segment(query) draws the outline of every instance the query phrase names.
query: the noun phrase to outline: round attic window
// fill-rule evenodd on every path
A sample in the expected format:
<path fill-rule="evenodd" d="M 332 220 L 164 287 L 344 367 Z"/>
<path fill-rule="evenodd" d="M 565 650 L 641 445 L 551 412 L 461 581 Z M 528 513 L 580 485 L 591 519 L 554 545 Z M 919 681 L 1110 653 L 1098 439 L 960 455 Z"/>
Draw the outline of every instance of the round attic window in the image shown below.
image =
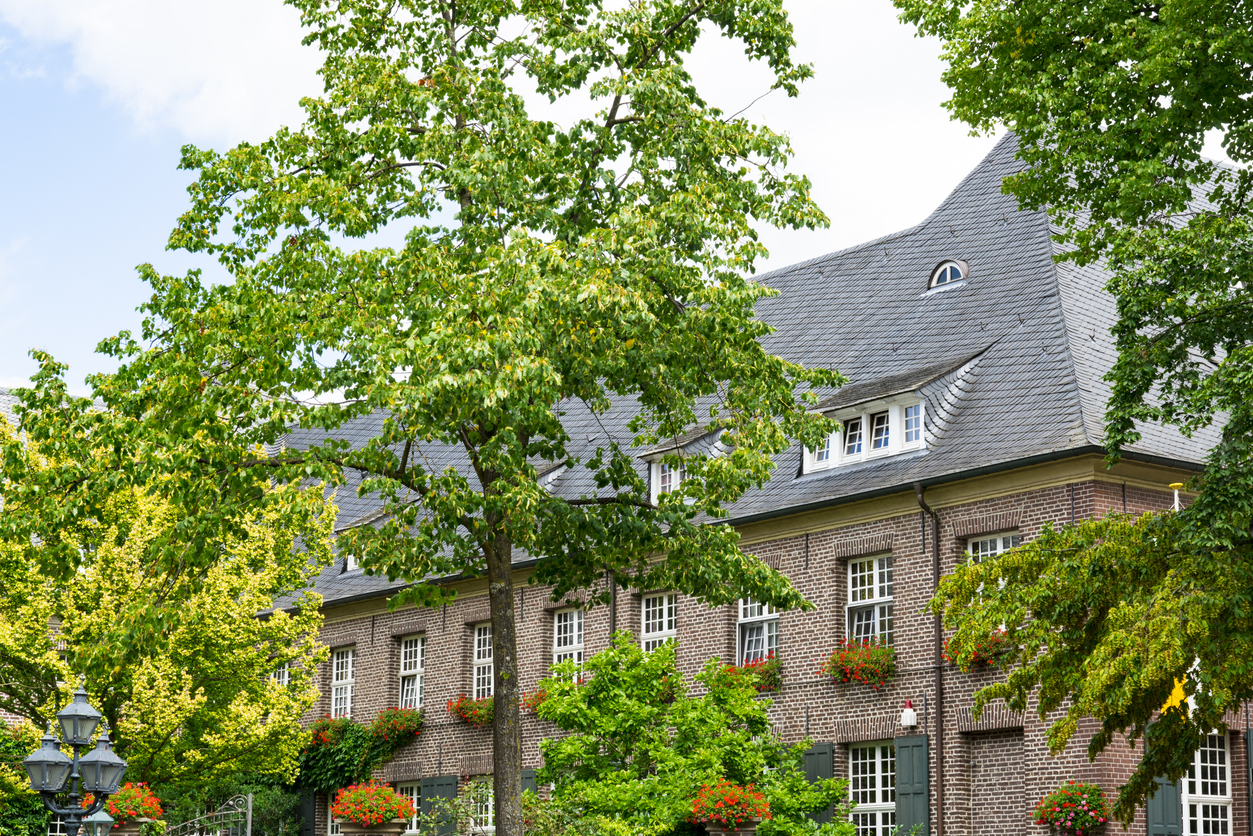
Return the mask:
<path fill-rule="evenodd" d="M 933 288 L 951 284 L 964 280 L 968 273 L 968 266 L 965 261 L 945 260 L 931 274 L 929 287 Z"/>

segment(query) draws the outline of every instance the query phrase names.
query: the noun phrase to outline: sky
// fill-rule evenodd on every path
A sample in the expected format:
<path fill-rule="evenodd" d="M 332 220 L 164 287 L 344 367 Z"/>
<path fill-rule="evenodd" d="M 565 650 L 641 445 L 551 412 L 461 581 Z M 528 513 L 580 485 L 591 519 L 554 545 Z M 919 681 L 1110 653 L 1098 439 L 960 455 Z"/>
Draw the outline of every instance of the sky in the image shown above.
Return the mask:
<path fill-rule="evenodd" d="M 283 124 L 300 124 L 299 98 L 320 93 L 318 52 L 302 45 L 298 16 L 277 0 L 0 0 L 0 386 L 21 385 L 36 369 L 28 352 L 37 347 L 67 364 L 71 391 L 85 393 L 84 376 L 114 368 L 113 359 L 94 353 L 100 339 L 140 325 L 137 307 L 151 294 L 134 269 L 146 262 L 169 274 L 211 265 L 164 249 L 168 234 L 185 205 L 189 174 L 176 169 L 182 145 L 225 150 L 244 140 L 262 141 Z M 758 269 L 778 268 L 908 227 L 922 220 L 990 149 L 996 137 L 975 137 L 946 113 L 939 42 L 916 37 L 912 28 L 899 22 L 889 0 L 788 0 L 796 27 L 799 59 L 814 64 L 816 75 L 794 100 L 776 92 L 755 102 L 746 115 L 790 135 L 797 155 L 791 169 L 811 177 L 814 197 L 830 218 L 831 228 L 818 231 L 764 231 L 771 258 Z M 732 113 L 750 104 L 770 87 L 762 70 L 748 65 L 733 43 L 699 45 L 691 67 L 709 100 Z"/>

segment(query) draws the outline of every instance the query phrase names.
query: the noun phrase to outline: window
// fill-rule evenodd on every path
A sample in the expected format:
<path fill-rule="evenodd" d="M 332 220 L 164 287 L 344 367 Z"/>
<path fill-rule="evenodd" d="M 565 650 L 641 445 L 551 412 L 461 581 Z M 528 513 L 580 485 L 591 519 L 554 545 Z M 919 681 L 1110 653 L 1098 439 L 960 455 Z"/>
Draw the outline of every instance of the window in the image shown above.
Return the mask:
<path fill-rule="evenodd" d="M 882 450 L 888 448 L 890 439 L 889 430 L 889 413 L 884 412 L 871 415 L 871 424 L 872 440 L 871 445 L 873 450 Z"/>
<path fill-rule="evenodd" d="M 284 687 L 288 686 L 290 682 L 290 662 L 284 662 L 270 674 L 270 679 L 274 680 Z"/>
<path fill-rule="evenodd" d="M 340 826 L 335 820 L 331 811 L 331 806 L 334 800 L 336 793 L 332 792 L 328 798 L 327 810 L 328 830 L 328 836 L 340 836 L 341 832 Z"/>
<path fill-rule="evenodd" d="M 866 641 L 876 638 L 881 644 L 892 645 L 894 640 L 893 591 L 893 558 L 888 556 L 849 560 L 849 598 L 847 618 L 850 638 Z"/>
<path fill-rule="evenodd" d="M 1229 776 L 1227 738 L 1225 734 L 1210 734 L 1194 755 L 1183 785 L 1183 807 L 1187 822 L 1187 834 L 1219 834 L 1223 836 L 1230 833 L 1232 794 Z"/>
<path fill-rule="evenodd" d="M 862 451 L 862 423 L 860 418 L 854 418 L 844 422 L 843 432 L 845 440 L 844 447 L 844 456 L 851 456 L 860 454 Z"/>
<path fill-rule="evenodd" d="M 332 717 L 351 717 L 354 686 L 354 662 L 355 650 L 351 648 L 335 650 L 332 657 Z"/>
<path fill-rule="evenodd" d="M 932 272 L 929 287 L 933 288 L 954 283 L 963 280 L 968 272 L 968 268 L 964 262 L 954 261 L 944 261 Z"/>
<path fill-rule="evenodd" d="M 659 462 L 658 467 L 658 495 L 676 491 L 686 476 L 685 466 L 681 463 L 677 467 L 665 462 Z"/>
<path fill-rule="evenodd" d="M 905 407 L 904 440 L 906 444 L 917 443 L 921 441 L 922 413 L 921 403 Z"/>
<path fill-rule="evenodd" d="M 895 829 L 895 755 L 894 746 L 890 741 L 850 747 L 850 799 L 854 805 L 851 817 L 856 829 L 856 836 L 891 836 Z"/>
<path fill-rule="evenodd" d="M 405 832 L 417 832 L 421 806 L 420 785 L 417 783 L 396 784 L 395 789 L 398 794 L 410 802 L 415 812 L 414 816 L 409 821 Z"/>
<path fill-rule="evenodd" d="M 49 821 L 48 836 L 67 836 L 68 830 L 62 817 L 54 815 Z M 80 833 L 84 832 L 81 828 Z"/>
<path fill-rule="evenodd" d="M 584 632 L 584 612 L 581 608 L 559 610 L 554 616 L 554 644 L 553 665 L 572 660 L 577 664 L 583 663 Z"/>
<path fill-rule="evenodd" d="M 673 594 L 658 594 L 644 596 L 642 607 L 642 631 L 641 644 L 644 651 L 651 652 L 665 642 L 676 637 L 677 596 Z"/>
<path fill-rule="evenodd" d="M 425 636 L 402 638 L 400 652 L 399 708 L 420 709 L 424 701 Z"/>
<path fill-rule="evenodd" d="M 1020 536 L 1018 532 L 1005 532 L 969 540 L 968 542 L 968 552 L 971 562 L 980 562 L 985 558 L 1000 554 L 1020 544 Z"/>
<path fill-rule="evenodd" d="M 768 604 L 757 602 L 751 599 L 741 599 L 739 606 L 739 653 L 740 665 L 761 659 L 772 653 L 777 653 L 779 644 L 779 626 L 778 613 Z"/>
<path fill-rule="evenodd" d="M 494 789 L 491 778 L 476 781 L 471 789 L 472 797 L 472 815 L 470 823 L 470 829 L 472 834 L 491 834 L 495 833 L 494 818 Z"/>
<path fill-rule="evenodd" d="M 925 407 L 921 401 L 915 402 L 902 396 L 866 403 L 855 412 L 848 410 L 839 410 L 831 416 L 841 422 L 842 428 L 824 439 L 815 447 L 804 451 L 804 472 L 812 472 L 924 448 L 923 424 Z"/>
<path fill-rule="evenodd" d="M 474 629 L 473 674 L 473 681 L 474 699 L 480 699 L 493 696 L 494 690 L 494 675 L 492 629 L 490 624 L 479 624 Z"/>

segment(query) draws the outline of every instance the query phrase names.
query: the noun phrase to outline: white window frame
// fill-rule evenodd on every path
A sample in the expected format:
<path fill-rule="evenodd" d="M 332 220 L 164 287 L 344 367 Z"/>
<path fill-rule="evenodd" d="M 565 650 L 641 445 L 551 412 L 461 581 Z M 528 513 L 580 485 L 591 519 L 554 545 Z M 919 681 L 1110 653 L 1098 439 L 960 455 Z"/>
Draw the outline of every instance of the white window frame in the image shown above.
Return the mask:
<path fill-rule="evenodd" d="M 895 832 L 896 824 L 895 754 L 893 740 L 853 744 L 849 749 L 849 799 L 854 805 L 850 816 L 856 828 L 856 836 L 890 836 Z"/>
<path fill-rule="evenodd" d="M 824 439 L 818 448 L 805 448 L 803 455 L 803 471 L 807 473 L 818 472 L 925 448 L 925 403 L 916 394 L 874 401 L 831 413 L 827 416 L 841 422 L 841 428 Z M 860 447 L 855 451 L 850 451 L 846 434 L 857 434 L 860 438 Z M 876 447 L 876 421 L 879 422 L 881 445 Z M 907 411 L 912 425 L 907 428 Z"/>
<path fill-rule="evenodd" d="M 740 665 L 765 658 L 772 653 L 778 655 L 780 639 L 779 612 L 766 603 L 746 598 L 738 600 L 737 647 L 737 658 Z M 761 633 L 750 640 L 748 636 L 760 627 Z"/>
<path fill-rule="evenodd" d="M 494 786 L 491 776 L 474 780 L 484 791 L 474 795 L 471 806 L 470 833 L 475 834 L 494 834 L 496 830 L 494 819 Z"/>
<path fill-rule="evenodd" d="M 1181 781 L 1181 791 L 1185 833 L 1204 833 L 1229 834 L 1233 832 L 1233 821 L 1232 762 L 1228 735 L 1215 731 L 1207 736 L 1202 746 L 1195 752 L 1187 774 Z M 1203 829 L 1207 816 L 1213 816 L 1208 821 L 1219 822 L 1227 829 Z"/>
<path fill-rule="evenodd" d="M 335 649 L 332 653 L 332 699 L 331 716 L 352 718 L 353 699 L 355 687 L 355 647 Z"/>
<path fill-rule="evenodd" d="M 398 794 L 410 801 L 415 813 L 409 820 L 405 833 L 416 833 L 418 830 L 421 800 L 420 783 L 413 782 L 397 783 L 394 788 Z"/>
<path fill-rule="evenodd" d="M 327 802 L 328 836 L 341 836 L 341 830 L 340 826 L 335 820 L 331 809 L 338 791 L 336 790 L 329 793 Z"/>
<path fill-rule="evenodd" d="M 677 639 L 677 595 L 673 593 L 652 593 L 643 596 L 641 603 L 641 648 L 646 652 L 650 652 L 661 646 L 664 642 Z"/>
<path fill-rule="evenodd" d="M 555 611 L 553 617 L 553 653 L 552 662 L 554 666 L 562 662 L 572 660 L 577 665 L 582 665 L 584 658 L 584 640 L 585 614 L 583 608 L 575 607 Z"/>
<path fill-rule="evenodd" d="M 676 466 L 660 459 L 649 462 L 650 472 L 651 500 L 656 503 L 660 496 L 677 490 L 687 478 L 685 462 L 681 460 Z M 663 480 L 666 484 L 663 487 Z"/>
<path fill-rule="evenodd" d="M 490 623 L 475 624 L 473 632 L 473 666 L 472 670 L 473 678 L 473 699 L 481 699 L 494 696 L 494 657 L 492 628 Z"/>
<path fill-rule="evenodd" d="M 424 704 L 424 684 L 426 639 L 425 635 L 402 636 L 400 643 L 399 687 L 397 704 L 400 708 L 421 709 Z"/>
<path fill-rule="evenodd" d="M 964 282 L 968 277 L 969 266 L 965 263 L 957 260 L 949 259 L 942 262 L 932 271 L 928 284 L 929 289 L 952 286 Z M 955 279 L 949 269 L 956 268 L 957 274 Z"/>
<path fill-rule="evenodd" d="M 966 549 L 969 562 L 975 563 L 980 562 L 985 558 L 999 555 L 1021 544 L 1021 536 L 1018 530 L 1006 530 L 972 537 L 967 540 Z"/>
<path fill-rule="evenodd" d="M 890 553 L 850 558 L 847 569 L 848 588 L 846 610 L 846 627 L 848 637 L 858 639 L 877 638 L 888 646 L 894 645 L 894 580 L 893 557 Z"/>
<path fill-rule="evenodd" d="M 269 674 L 269 678 L 279 683 L 280 686 L 287 687 L 290 683 L 290 662 L 283 662 Z"/>

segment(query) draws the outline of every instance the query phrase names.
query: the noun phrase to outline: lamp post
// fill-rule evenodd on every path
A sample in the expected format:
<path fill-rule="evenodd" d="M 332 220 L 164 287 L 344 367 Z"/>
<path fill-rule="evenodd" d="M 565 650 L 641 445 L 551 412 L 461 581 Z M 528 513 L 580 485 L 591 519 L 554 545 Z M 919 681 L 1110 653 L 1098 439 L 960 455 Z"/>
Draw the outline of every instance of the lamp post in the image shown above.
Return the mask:
<path fill-rule="evenodd" d="M 68 836 L 77 836 L 84 820 L 102 810 L 108 796 L 117 791 L 128 764 L 112 751 L 106 724 L 93 750 L 91 740 L 102 714 L 87 703 L 87 694 L 80 680 L 73 702 L 56 715 L 60 731 L 60 741 L 50 724 L 39 749 L 23 760 L 33 789 L 39 793 L 48 809 L 63 818 Z M 54 799 L 63 792 L 68 792 L 68 804 L 62 807 Z M 94 795 L 92 803 L 85 808 L 81 804 L 84 792 Z M 73 750 L 72 759 L 60 750 L 63 743 Z"/>

